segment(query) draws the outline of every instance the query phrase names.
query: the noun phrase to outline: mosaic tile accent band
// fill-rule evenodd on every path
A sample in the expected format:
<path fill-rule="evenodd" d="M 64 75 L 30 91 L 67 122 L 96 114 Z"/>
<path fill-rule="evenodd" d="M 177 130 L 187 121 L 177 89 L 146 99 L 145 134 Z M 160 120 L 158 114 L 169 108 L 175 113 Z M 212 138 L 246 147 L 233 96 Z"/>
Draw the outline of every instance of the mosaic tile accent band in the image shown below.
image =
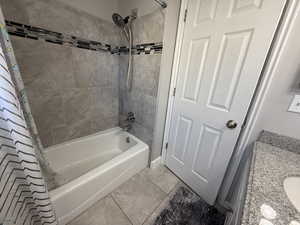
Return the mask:
<path fill-rule="evenodd" d="M 132 53 L 136 55 L 147 54 L 161 54 L 162 52 L 163 47 L 163 43 L 161 42 L 157 42 L 159 43 L 152 43 L 140 44 L 132 47 L 133 52 Z M 129 50 L 127 47 L 123 46 L 119 48 L 119 53 L 122 54 L 122 53 L 127 54 Z"/>
<path fill-rule="evenodd" d="M 114 46 L 104 43 L 85 39 L 70 35 L 48 30 L 41 28 L 23 24 L 12 21 L 6 20 L 6 24 L 8 32 L 11 35 L 32 39 L 37 40 L 44 40 L 51 43 L 56 44 L 67 46 L 80 48 L 95 51 L 106 51 L 112 54 L 128 54 L 129 50 L 128 47 L 122 46 L 123 47 Z M 140 44 L 132 47 L 133 54 L 137 55 L 146 54 L 162 54 L 163 44 L 161 41 L 157 43 L 152 43 Z"/>

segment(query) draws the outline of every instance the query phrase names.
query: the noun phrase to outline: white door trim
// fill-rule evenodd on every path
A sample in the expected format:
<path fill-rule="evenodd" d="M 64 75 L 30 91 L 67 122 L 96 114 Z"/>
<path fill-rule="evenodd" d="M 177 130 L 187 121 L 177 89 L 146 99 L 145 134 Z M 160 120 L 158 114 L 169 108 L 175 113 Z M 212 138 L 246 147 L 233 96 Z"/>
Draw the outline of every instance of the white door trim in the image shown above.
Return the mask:
<path fill-rule="evenodd" d="M 265 66 L 256 90 L 254 94 L 254 98 L 249 108 L 247 117 L 234 151 L 235 158 L 234 160 L 236 165 L 238 165 L 245 149 L 252 142 L 251 137 L 260 112 L 274 76 L 274 72 L 278 64 L 280 56 L 284 48 L 289 33 L 296 17 L 297 13 L 300 9 L 300 0 L 287 0 L 287 4 L 285 13 L 283 16 L 279 29 L 274 38 L 275 40 L 271 49 L 271 53 L 266 60 Z M 164 134 L 162 150 L 162 163 L 166 164 L 166 145 L 168 142 L 171 123 L 171 117 L 173 109 L 173 99 L 174 101 L 173 91 L 176 86 L 177 77 L 179 64 L 179 60 L 181 52 L 181 45 L 183 38 L 185 24 L 184 20 L 185 12 L 187 8 L 188 0 L 182 0 L 181 5 L 180 15 L 176 40 L 176 44 L 172 69 L 170 89 L 169 92 L 169 96 Z M 231 171 L 229 177 L 231 177 L 225 186 L 226 191 L 222 195 L 224 201 L 227 194 L 237 168 L 237 167 Z"/>
<path fill-rule="evenodd" d="M 165 164 L 166 160 L 166 146 L 168 142 L 169 137 L 169 133 L 171 125 L 171 118 L 173 107 L 173 103 L 174 97 L 173 95 L 176 84 L 178 73 L 179 63 L 181 52 L 181 48 L 183 39 L 185 24 L 184 20 L 185 14 L 186 9 L 187 11 L 188 0 L 182 0 L 181 3 L 180 14 L 179 19 L 178 30 L 177 34 L 175 51 L 174 55 L 174 59 L 172 68 L 171 81 L 169 92 L 169 97 L 167 110 L 166 123 L 165 127 L 163 143 L 162 156 L 162 163 Z"/>

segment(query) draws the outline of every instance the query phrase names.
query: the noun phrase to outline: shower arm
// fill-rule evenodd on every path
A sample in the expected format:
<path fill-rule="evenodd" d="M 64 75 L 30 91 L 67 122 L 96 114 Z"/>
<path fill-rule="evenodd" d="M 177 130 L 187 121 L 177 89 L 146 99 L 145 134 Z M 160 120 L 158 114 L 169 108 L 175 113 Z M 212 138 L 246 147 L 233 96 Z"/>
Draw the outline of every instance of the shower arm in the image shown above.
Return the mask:
<path fill-rule="evenodd" d="M 125 26 L 122 30 L 122 31 L 124 34 L 128 42 L 130 41 L 129 32 L 127 28 Z"/>
<path fill-rule="evenodd" d="M 163 8 L 167 8 L 167 3 L 161 0 L 153 0 Z"/>

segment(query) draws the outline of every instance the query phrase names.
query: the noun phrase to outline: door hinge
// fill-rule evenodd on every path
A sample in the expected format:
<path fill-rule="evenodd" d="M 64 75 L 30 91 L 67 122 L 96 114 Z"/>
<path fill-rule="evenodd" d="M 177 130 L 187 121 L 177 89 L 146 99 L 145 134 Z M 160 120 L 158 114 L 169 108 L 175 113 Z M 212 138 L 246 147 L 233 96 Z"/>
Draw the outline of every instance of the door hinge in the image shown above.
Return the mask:
<path fill-rule="evenodd" d="M 187 15 L 188 11 L 189 10 L 185 9 L 184 20 L 185 23 L 187 19 Z"/>
<path fill-rule="evenodd" d="M 165 149 L 168 149 L 168 141 L 165 145 Z"/>
<path fill-rule="evenodd" d="M 173 95 L 175 98 L 176 92 L 176 86 L 173 90 Z"/>

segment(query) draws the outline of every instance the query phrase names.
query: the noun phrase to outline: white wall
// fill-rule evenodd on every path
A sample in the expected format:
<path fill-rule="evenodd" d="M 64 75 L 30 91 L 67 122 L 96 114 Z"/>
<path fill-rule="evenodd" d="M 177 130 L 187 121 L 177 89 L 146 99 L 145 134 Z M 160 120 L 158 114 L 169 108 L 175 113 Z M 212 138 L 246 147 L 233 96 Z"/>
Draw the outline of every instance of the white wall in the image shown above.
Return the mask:
<path fill-rule="evenodd" d="M 113 13 L 118 11 L 119 0 L 58 0 L 73 7 L 77 9 L 82 10 L 90 14 L 100 18 L 111 22 L 112 21 L 111 17 Z M 126 0 L 122 1 L 126 2 Z"/>
<path fill-rule="evenodd" d="M 138 9 L 138 16 L 143 16 L 152 12 L 160 8 L 162 8 L 153 0 L 119 0 L 119 11 L 122 16 L 126 16 L 130 14 L 132 9 Z M 166 2 L 168 1 L 164 0 L 162 0 Z"/>
<path fill-rule="evenodd" d="M 300 30 L 300 10 L 297 10 L 298 14 L 294 25 L 289 34 L 288 39 L 279 60 L 279 63 L 274 75 L 270 88 L 263 104 L 262 110 L 255 125 L 255 130 L 251 139 L 254 140 L 261 130 L 266 130 L 280 134 L 300 139 L 300 114 L 292 113 L 287 111 L 294 95 L 292 90 L 295 86 L 295 82 L 300 79 L 300 46 L 299 42 Z"/>

